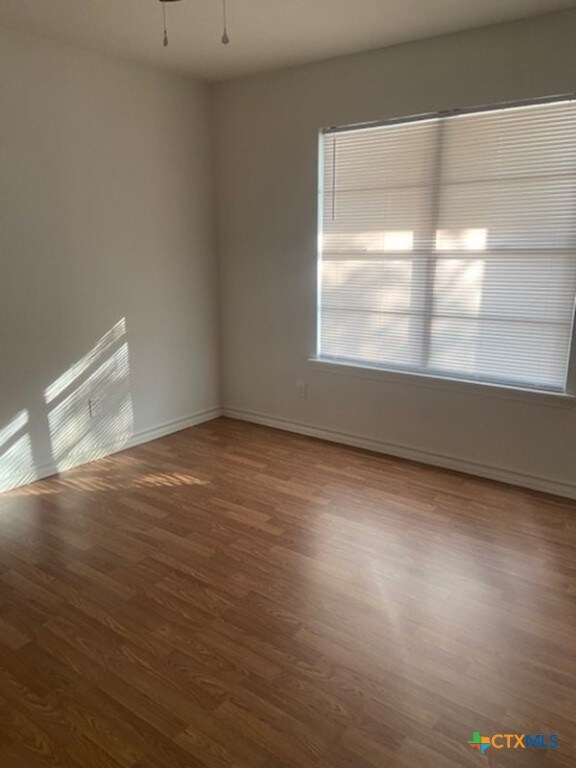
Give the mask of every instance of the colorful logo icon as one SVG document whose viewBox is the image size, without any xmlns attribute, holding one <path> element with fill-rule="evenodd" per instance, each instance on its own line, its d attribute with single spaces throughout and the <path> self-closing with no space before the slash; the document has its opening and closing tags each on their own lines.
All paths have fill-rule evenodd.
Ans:
<svg viewBox="0 0 576 768">
<path fill-rule="evenodd" d="M 492 736 L 483 736 L 478 732 L 473 732 L 473 738 L 467 742 L 473 749 L 477 749 L 483 755 L 490 746 L 496 749 L 554 749 L 558 748 L 558 734 L 547 735 L 541 734 L 496 734 Z"/>
<path fill-rule="evenodd" d="M 479 732 L 474 732 L 472 740 L 469 741 L 470 746 L 479 750 L 482 755 L 491 745 L 491 737 L 482 737 Z"/>
</svg>

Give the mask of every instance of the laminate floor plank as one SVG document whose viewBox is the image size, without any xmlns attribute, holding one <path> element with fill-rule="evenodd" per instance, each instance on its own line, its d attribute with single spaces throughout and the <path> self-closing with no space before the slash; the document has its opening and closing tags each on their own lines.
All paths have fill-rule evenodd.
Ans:
<svg viewBox="0 0 576 768">
<path fill-rule="evenodd" d="M 576 502 L 364 451 L 222 418 L 0 496 L 0 765 L 11 768 L 447 768 L 488 765 L 568 768 L 576 765 Z M 467 743 L 477 731 L 487 736 L 502 733 L 558 734 L 558 749 L 490 749 L 483 757 Z"/>
</svg>

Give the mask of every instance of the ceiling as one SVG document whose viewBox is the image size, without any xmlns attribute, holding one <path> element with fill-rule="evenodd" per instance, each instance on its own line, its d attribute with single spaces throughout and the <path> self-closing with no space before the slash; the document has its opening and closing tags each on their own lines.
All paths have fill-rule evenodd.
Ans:
<svg viewBox="0 0 576 768">
<path fill-rule="evenodd" d="M 49 36 L 74 45 L 136 59 L 188 73 L 209 80 L 218 80 L 280 67 L 308 62 L 544 13 L 576 6 L 576 0 L 228 0 L 228 27 L 231 43 L 227 46 L 221 45 L 222 0 L 186 0 L 166 4 L 171 45 L 166 50 L 162 45 L 162 9 L 159 0 L 0 0 L 0 25 Z"/>
</svg>

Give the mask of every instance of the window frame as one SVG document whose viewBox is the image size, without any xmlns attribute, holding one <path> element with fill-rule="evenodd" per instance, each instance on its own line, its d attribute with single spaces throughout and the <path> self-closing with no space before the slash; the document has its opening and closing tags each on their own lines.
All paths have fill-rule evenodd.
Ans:
<svg viewBox="0 0 576 768">
<path fill-rule="evenodd" d="M 576 94 L 570 93 L 518 101 L 499 102 L 494 104 L 444 110 L 437 112 L 390 118 L 348 125 L 334 126 L 320 129 L 318 136 L 317 219 L 317 262 L 315 350 L 313 355 L 308 357 L 308 362 L 319 372 L 356 376 L 364 379 L 406 384 L 446 390 L 467 391 L 472 394 L 493 395 L 525 401 L 567 406 L 576 405 L 576 299 L 574 303 L 571 336 L 568 357 L 566 363 L 566 387 L 564 391 L 530 387 L 518 384 L 470 378 L 463 374 L 430 370 L 420 370 L 401 366 L 372 364 L 359 361 L 331 358 L 320 354 L 321 337 L 322 285 L 321 279 L 324 196 L 323 184 L 324 178 L 324 136 L 367 129 L 406 124 L 454 116 L 497 111 L 518 107 L 543 105 L 576 100 Z"/>
</svg>

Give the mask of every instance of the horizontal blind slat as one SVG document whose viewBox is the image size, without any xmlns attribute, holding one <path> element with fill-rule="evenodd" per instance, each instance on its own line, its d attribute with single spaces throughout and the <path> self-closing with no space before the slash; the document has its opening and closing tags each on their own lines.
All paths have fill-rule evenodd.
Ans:
<svg viewBox="0 0 576 768">
<path fill-rule="evenodd" d="M 319 355 L 331 358 L 493 382 L 512 382 L 556 391 L 565 389 L 576 292 L 576 107 L 573 101 L 504 109 L 325 134 L 323 140 Z"/>
</svg>

